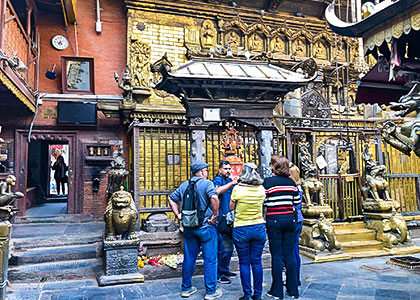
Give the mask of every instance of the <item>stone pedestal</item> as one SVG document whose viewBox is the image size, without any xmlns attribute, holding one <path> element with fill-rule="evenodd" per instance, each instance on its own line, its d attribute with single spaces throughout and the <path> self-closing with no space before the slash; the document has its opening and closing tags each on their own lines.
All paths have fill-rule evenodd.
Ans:
<svg viewBox="0 0 420 300">
<path fill-rule="evenodd" d="M 6 221 L 2 221 L 0 224 L 0 286 L 1 290 L 0 291 L 0 300 L 6 299 L 7 276 L 8 270 L 9 246 L 10 230 L 11 226 L 10 222 Z"/>
<path fill-rule="evenodd" d="M 346 260 L 352 258 L 344 252 L 336 238 L 332 224 L 332 219 L 304 219 L 302 231 L 300 238 L 300 254 L 311 259 L 316 263 L 333 261 Z"/>
<path fill-rule="evenodd" d="M 106 285 L 131 283 L 138 282 L 144 282 L 144 276 L 138 272 L 137 260 L 138 256 L 138 249 L 140 242 L 140 238 L 130 240 L 121 240 L 109 241 L 105 240 L 103 241 L 104 247 L 104 275 L 98 277 L 98 283 L 102 286 Z"/>
</svg>

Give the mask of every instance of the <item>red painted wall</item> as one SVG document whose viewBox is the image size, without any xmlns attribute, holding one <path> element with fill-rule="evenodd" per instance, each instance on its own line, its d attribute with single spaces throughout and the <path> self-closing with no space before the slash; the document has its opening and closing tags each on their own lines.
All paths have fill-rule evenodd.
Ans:
<svg viewBox="0 0 420 300">
<path fill-rule="evenodd" d="M 77 1 L 77 25 L 69 24 L 68 28 L 68 32 L 75 49 L 78 48 L 79 56 L 84 57 L 93 57 L 95 70 L 95 94 L 120 95 L 121 93 L 114 80 L 113 72 L 121 73 L 126 63 L 126 16 L 123 1 L 109 0 L 100 0 L 101 9 L 102 33 L 97 34 L 95 30 L 96 12 L 96 0 Z M 52 47 L 51 42 L 52 37 L 59 34 L 67 37 L 66 33 L 62 28 L 64 25 L 64 21 L 61 15 L 52 15 L 47 12 L 40 11 L 39 25 L 40 29 L 40 75 L 39 88 L 40 92 L 55 93 L 61 93 L 61 56 L 76 56 L 70 44 L 68 48 L 62 51 L 56 50 Z M 57 79 L 51 80 L 45 77 L 45 73 L 52 68 L 53 64 L 57 64 Z M 77 30 L 77 39 L 75 30 Z"/>
</svg>

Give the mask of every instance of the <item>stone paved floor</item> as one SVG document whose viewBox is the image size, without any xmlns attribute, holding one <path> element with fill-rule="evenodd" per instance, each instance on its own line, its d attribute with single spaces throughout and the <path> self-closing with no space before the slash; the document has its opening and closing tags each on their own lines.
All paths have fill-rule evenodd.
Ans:
<svg viewBox="0 0 420 300">
<path fill-rule="evenodd" d="M 353 260 L 342 262 L 334 262 L 319 264 L 313 264 L 308 259 L 303 259 L 302 274 L 302 284 L 300 290 L 301 300 L 420 300 L 420 271 L 412 271 L 385 264 L 389 257 L 374 258 Z M 58 283 L 51 282 L 38 284 L 13 284 L 8 287 L 8 300 L 15 300 L 76 300 L 80 299 L 89 300 L 143 299 L 164 300 L 180 299 L 180 278 L 150 281 L 144 283 L 103 287 L 98 287 L 96 281 L 92 280 L 62 282 Z M 240 278 L 235 278 L 230 285 L 221 285 L 224 295 L 221 299 L 232 300 L 242 296 Z M 203 276 L 194 276 L 193 283 L 198 289 L 198 293 L 188 298 L 195 300 L 204 298 Z M 271 280 L 270 270 L 264 270 L 264 293 L 268 290 Z M 265 296 L 264 300 L 273 299 Z M 415 255 L 420 258 L 420 254 Z"/>
</svg>

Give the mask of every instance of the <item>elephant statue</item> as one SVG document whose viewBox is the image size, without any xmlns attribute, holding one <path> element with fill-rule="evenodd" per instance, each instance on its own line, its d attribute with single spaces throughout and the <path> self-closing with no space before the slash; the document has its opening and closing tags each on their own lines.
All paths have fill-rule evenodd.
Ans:
<svg viewBox="0 0 420 300">
<path fill-rule="evenodd" d="M 322 212 L 320 218 L 315 225 L 310 226 L 306 225 L 303 226 L 302 233 L 300 239 L 300 244 L 318 250 L 322 251 L 326 249 L 330 251 L 342 249 L 340 243 L 337 241 L 333 227 L 331 222 L 327 221 Z"/>
<path fill-rule="evenodd" d="M 398 240 L 398 242 L 403 243 L 411 240 L 411 238 L 408 234 L 408 230 L 407 225 L 405 221 L 402 216 L 395 213 L 395 211 L 394 210 L 392 217 L 389 219 L 392 233 L 397 236 Z"/>
<path fill-rule="evenodd" d="M 302 229 L 301 236 L 300 234 L 299 244 L 311 248 L 322 251 L 325 250 L 325 246 L 322 240 L 317 239 L 319 236 L 314 231 L 312 226 L 308 226 L 304 225 Z"/>
</svg>

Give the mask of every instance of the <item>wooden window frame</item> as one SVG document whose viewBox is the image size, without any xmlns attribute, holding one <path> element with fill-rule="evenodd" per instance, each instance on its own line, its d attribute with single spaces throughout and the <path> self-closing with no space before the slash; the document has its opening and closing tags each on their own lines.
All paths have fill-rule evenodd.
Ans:
<svg viewBox="0 0 420 300">
<path fill-rule="evenodd" d="M 61 75 L 62 83 L 62 90 L 63 94 L 95 94 L 94 89 L 94 58 L 88 57 L 78 57 L 62 56 L 61 59 L 61 67 L 62 77 Z M 67 88 L 67 77 L 66 66 L 68 61 L 74 61 L 89 62 L 89 77 L 90 89 L 88 90 L 71 90 Z"/>
</svg>

